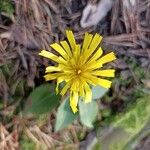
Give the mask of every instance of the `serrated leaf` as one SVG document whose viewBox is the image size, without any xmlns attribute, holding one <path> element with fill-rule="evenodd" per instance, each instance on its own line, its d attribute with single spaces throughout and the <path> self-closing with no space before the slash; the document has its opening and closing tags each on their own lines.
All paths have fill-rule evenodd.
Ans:
<svg viewBox="0 0 150 150">
<path fill-rule="evenodd" d="M 77 119 L 78 115 L 78 113 L 74 114 L 71 109 L 69 103 L 69 98 L 67 97 L 61 104 L 58 109 L 56 117 L 55 130 L 56 132 L 66 127 L 70 124 L 76 119 Z"/>
<path fill-rule="evenodd" d="M 42 85 L 33 90 L 33 91 L 30 95 L 28 99 L 28 104 L 26 106 L 26 112 L 31 112 L 35 114 L 40 114 L 49 112 L 59 104 L 59 99 L 60 99 L 59 95 L 56 95 L 54 90 L 54 86 L 51 84 L 45 84 L 43 85 Z M 29 104 L 30 102 L 31 104 L 31 105 Z"/>
<path fill-rule="evenodd" d="M 85 103 L 84 101 L 80 100 L 79 103 L 79 108 L 80 120 L 82 124 L 90 128 L 94 127 L 93 126 L 93 122 L 95 121 L 98 111 L 98 106 L 96 101 L 94 101 L 94 100 L 89 103 Z"/>
<path fill-rule="evenodd" d="M 93 86 L 92 89 L 92 99 L 98 99 L 102 97 L 102 96 L 109 90 L 100 86 Z"/>
</svg>

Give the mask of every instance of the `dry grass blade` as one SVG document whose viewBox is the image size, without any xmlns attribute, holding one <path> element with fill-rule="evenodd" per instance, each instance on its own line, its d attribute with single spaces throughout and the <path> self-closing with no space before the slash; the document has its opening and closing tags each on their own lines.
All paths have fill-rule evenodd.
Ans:
<svg viewBox="0 0 150 150">
<path fill-rule="evenodd" d="M 7 105 L 8 97 L 8 90 L 9 90 L 8 86 L 6 82 L 6 79 L 1 69 L 0 72 L 0 96 L 3 98 L 4 102 L 4 107 L 8 106 Z"/>
<path fill-rule="evenodd" d="M 18 150 L 19 146 L 18 139 L 17 130 L 15 130 L 11 133 L 10 133 L 6 130 L 5 125 L 4 127 L 1 123 L 0 125 L 0 146 L 1 150 Z"/>
</svg>

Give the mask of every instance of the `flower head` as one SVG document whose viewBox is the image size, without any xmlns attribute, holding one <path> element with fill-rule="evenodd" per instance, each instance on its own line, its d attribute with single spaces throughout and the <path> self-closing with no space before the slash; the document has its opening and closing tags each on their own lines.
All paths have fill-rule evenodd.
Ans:
<svg viewBox="0 0 150 150">
<path fill-rule="evenodd" d="M 114 77 L 115 70 L 113 69 L 102 70 L 100 69 L 104 66 L 103 65 L 116 59 L 116 58 L 113 52 L 107 54 L 103 56 L 102 57 L 103 52 L 102 48 L 99 45 L 103 37 L 98 34 L 93 35 L 88 33 L 85 33 L 84 41 L 82 46 L 76 43 L 74 36 L 72 32 L 72 31 L 67 30 L 66 33 L 68 41 L 61 41 L 60 44 L 54 43 L 50 45 L 58 54 L 59 55 L 56 55 L 51 52 L 44 50 L 43 50 L 38 54 L 40 55 L 50 59 L 57 63 L 57 65 L 55 66 L 48 66 L 46 69 L 46 75 L 44 76 L 46 81 L 57 79 L 57 84 L 56 91 L 58 94 L 58 88 L 60 83 L 64 81 L 65 81 L 65 84 L 63 88 L 60 92 L 61 95 L 65 95 L 68 90 L 70 93 L 70 104 L 71 108 L 74 113 L 78 111 L 77 110 L 78 100 L 80 96 L 83 97 L 83 98 L 86 103 L 91 102 L 92 96 L 91 85 L 95 86 L 96 85 L 102 86 L 102 87 L 106 88 L 110 88 L 112 82 L 108 80 L 103 78 L 104 77 Z"/>
</svg>

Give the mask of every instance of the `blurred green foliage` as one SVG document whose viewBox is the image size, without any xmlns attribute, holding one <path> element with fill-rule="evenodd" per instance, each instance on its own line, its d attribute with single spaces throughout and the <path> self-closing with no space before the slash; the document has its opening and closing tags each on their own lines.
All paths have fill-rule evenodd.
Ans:
<svg viewBox="0 0 150 150">
<path fill-rule="evenodd" d="M 24 78 L 22 77 L 18 77 L 14 75 L 16 74 L 13 74 L 13 70 L 14 68 L 13 63 L 7 63 L 9 64 L 5 64 L 1 66 L 0 71 L 0 75 L 3 76 L 3 81 L 4 83 L 4 79 L 6 83 L 9 88 L 9 93 L 8 91 L 9 97 L 8 96 L 9 100 L 8 102 L 13 102 L 17 100 L 18 98 L 22 98 L 26 93 L 25 92 L 25 88 L 26 82 Z"/>
<path fill-rule="evenodd" d="M 28 136 L 23 135 L 21 138 L 20 143 L 20 148 L 23 150 L 36 150 L 36 147 L 34 142 L 27 137 Z"/>
<path fill-rule="evenodd" d="M 14 8 L 11 0 L 0 0 L 0 12 L 5 12 L 9 14 L 12 14 L 14 12 Z"/>
<path fill-rule="evenodd" d="M 101 147 L 101 145 L 98 141 L 94 146 L 92 150 L 102 150 Z"/>
<path fill-rule="evenodd" d="M 149 103 L 150 96 L 148 95 L 142 95 L 144 96 L 139 98 L 135 101 L 137 102 L 131 106 L 127 109 L 125 114 L 123 115 L 117 116 L 115 121 L 114 122 L 114 126 L 116 127 L 120 127 L 122 128 L 129 133 L 133 135 L 137 134 L 145 125 L 149 119 L 150 115 L 150 101 Z"/>
</svg>

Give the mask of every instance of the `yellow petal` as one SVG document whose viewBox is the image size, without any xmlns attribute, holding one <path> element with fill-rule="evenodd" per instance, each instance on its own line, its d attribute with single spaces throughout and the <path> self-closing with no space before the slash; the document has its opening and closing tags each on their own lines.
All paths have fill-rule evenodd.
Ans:
<svg viewBox="0 0 150 150">
<path fill-rule="evenodd" d="M 55 73 L 51 74 L 48 74 L 44 75 L 44 77 L 46 81 L 53 80 L 60 76 L 60 73 Z"/>
<path fill-rule="evenodd" d="M 101 58 L 99 58 L 99 59 L 95 61 L 94 59 L 92 62 L 92 60 L 86 63 L 85 65 L 87 66 L 86 69 L 87 70 L 93 70 L 101 68 L 103 65 L 104 64 L 112 61 L 116 59 L 116 57 L 114 53 L 112 52 L 108 54 L 107 54 Z"/>
<path fill-rule="evenodd" d="M 92 98 L 92 92 L 88 84 L 86 82 L 84 86 L 85 88 L 85 103 L 87 103 L 91 102 Z"/>
<path fill-rule="evenodd" d="M 88 62 L 85 64 L 86 68 L 85 66 L 85 71 L 89 71 L 101 68 L 102 66 L 102 64 L 101 63 L 94 60 L 89 62 Z"/>
<path fill-rule="evenodd" d="M 48 73 L 57 71 L 61 71 L 62 70 L 58 67 L 53 66 L 50 66 L 46 67 L 46 69 L 45 73 Z"/>
<path fill-rule="evenodd" d="M 104 64 L 112 61 L 116 59 L 116 57 L 114 53 L 112 52 L 107 54 L 101 58 L 96 61 L 99 63 Z"/>
<path fill-rule="evenodd" d="M 85 97 L 85 94 L 83 82 L 81 80 L 79 87 L 79 94 L 81 97 Z"/>
<path fill-rule="evenodd" d="M 85 82 L 89 83 L 90 85 L 94 85 L 95 86 L 97 85 L 97 83 L 92 81 L 90 78 L 88 78 L 89 76 L 86 75 L 82 75 L 82 77 L 80 77 L 82 79 L 82 81 L 84 81 L 84 84 L 85 84 Z M 83 86 L 84 86 L 84 85 Z"/>
<path fill-rule="evenodd" d="M 59 64 L 59 67 L 63 72 L 68 73 L 72 73 L 73 71 L 73 70 L 69 65 L 67 66 L 64 64 Z"/>
<path fill-rule="evenodd" d="M 45 50 L 42 50 L 39 54 L 39 55 L 50 59 L 56 62 L 59 62 L 58 57 L 59 56 L 57 56 L 52 53 Z"/>
<path fill-rule="evenodd" d="M 75 69 L 77 65 L 76 60 L 74 57 L 70 60 L 70 64 L 73 70 Z"/>
<path fill-rule="evenodd" d="M 89 45 L 90 53 L 91 54 L 92 54 L 100 43 L 102 39 L 102 35 L 101 37 L 100 35 L 96 33 L 91 42 L 90 47 Z"/>
<path fill-rule="evenodd" d="M 87 73 L 83 75 L 85 76 L 84 77 L 88 80 L 86 81 L 93 85 L 99 85 L 105 88 L 110 88 L 112 82 L 108 80 L 99 78 L 90 74 L 91 73 Z"/>
<path fill-rule="evenodd" d="M 98 81 L 98 85 L 103 86 L 101 87 L 107 88 L 107 89 L 111 87 L 112 82 L 108 80 L 99 78 Z"/>
<path fill-rule="evenodd" d="M 69 56 L 72 57 L 72 53 L 70 47 L 66 41 L 62 41 L 60 42 L 63 47 Z"/>
<path fill-rule="evenodd" d="M 77 108 L 78 100 L 78 92 L 76 92 L 72 91 L 70 94 L 70 105 L 73 112 L 74 113 L 75 113 L 79 110 Z"/>
<path fill-rule="evenodd" d="M 63 95 L 65 95 L 67 91 L 70 87 L 70 82 L 67 82 L 65 86 L 63 88 L 60 94 Z"/>
<path fill-rule="evenodd" d="M 83 59 L 82 53 L 79 57 L 78 62 L 78 66 L 79 64 L 82 69 L 83 65 L 86 65 L 83 63 L 84 57 Z"/>
<path fill-rule="evenodd" d="M 96 62 L 97 59 L 100 58 L 103 52 L 102 48 L 100 47 L 88 61 L 88 63 L 87 61 L 85 65 L 89 68 L 91 65 L 94 66 L 98 66 L 98 68 L 102 67 L 102 65 L 101 64 Z M 95 68 L 96 67 L 94 67 L 94 68 Z"/>
<path fill-rule="evenodd" d="M 94 53 L 94 55 L 90 58 L 89 62 L 94 60 L 94 61 L 98 59 L 100 56 L 101 58 L 101 56 L 103 53 L 103 51 L 101 47 Z"/>
<path fill-rule="evenodd" d="M 58 58 L 59 63 L 67 65 L 69 63 L 65 60 L 64 60 L 60 55 Z"/>
<path fill-rule="evenodd" d="M 78 65 L 80 54 L 81 47 L 78 43 L 75 47 L 74 54 L 73 52 L 73 57 L 75 61 L 76 65 L 77 63 Z"/>
<path fill-rule="evenodd" d="M 75 49 L 75 45 L 76 45 L 75 39 L 72 31 L 68 30 L 66 30 L 66 35 L 72 49 L 73 51 Z"/>
<path fill-rule="evenodd" d="M 63 58 L 68 59 L 68 56 L 64 49 L 58 44 L 56 43 L 52 44 L 50 46 L 61 55 L 63 56 L 61 57 L 65 57 Z"/>
<path fill-rule="evenodd" d="M 97 76 L 110 77 L 114 77 L 115 75 L 115 70 L 113 69 L 110 69 L 106 70 L 97 70 L 92 72 L 93 75 Z"/>
<path fill-rule="evenodd" d="M 91 34 L 85 33 L 83 44 L 82 49 L 82 53 L 86 50 L 87 50 L 91 42 L 93 35 Z"/>
<path fill-rule="evenodd" d="M 70 75 L 65 73 L 60 73 L 62 74 L 58 77 L 59 79 L 60 80 L 68 82 L 71 80 L 71 76 Z"/>
<path fill-rule="evenodd" d="M 102 39 L 102 38 L 99 34 L 95 34 L 95 36 L 94 36 L 88 49 L 84 51 L 84 59 L 85 57 L 84 61 L 86 62 L 88 59 L 94 52 L 100 43 L 100 42 Z"/>
<path fill-rule="evenodd" d="M 71 90 L 74 91 L 79 91 L 79 82 L 80 82 L 78 78 L 74 78 L 76 79 L 72 80 Z"/>
</svg>

